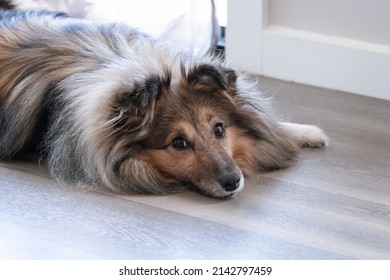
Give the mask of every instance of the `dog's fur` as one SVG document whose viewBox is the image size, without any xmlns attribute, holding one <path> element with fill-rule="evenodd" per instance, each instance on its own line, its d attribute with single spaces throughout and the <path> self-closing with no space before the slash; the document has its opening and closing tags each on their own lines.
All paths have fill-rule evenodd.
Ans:
<svg viewBox="0 0 390 280">
<path fill-rule="evenodd" d="M 327 145 L 327 138 L 320 129 L 314 126 L 275 122 L 255 85 L 241 73 L 230 69 L 216 56 L 197 58 L 151 38 L 127 26 L 116 24 L 104 24 L 78 19 L 70 18 L 63 14 L 38 11 L 19 12 L 11 11 L 0 11 L 0 158 L 6 159 L 34 148 L 46 156 L 51 173 L 57 179 L 72 184 L 86 184 L 105 187 L 117 192 L 167 193 L 185 187 L 193 188 L 213 197 L 229 197 L 240 191 L 244 184 L 244 176 L 263 170 L 286 167 L 303 146 L 320 147 Z"/>
</svg>

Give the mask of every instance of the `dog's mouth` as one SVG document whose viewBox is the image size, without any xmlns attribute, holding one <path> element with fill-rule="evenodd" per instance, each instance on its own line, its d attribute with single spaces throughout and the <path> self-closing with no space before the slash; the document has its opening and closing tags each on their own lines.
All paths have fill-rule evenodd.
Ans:
<svg viewBox="0 0 390 280">
<path fill-rule="evenodd" d="M 234 197 L 239 191 L 240 190 L 230 191 L 231 192 L 225 191 L 220 188 L 214 192 L 209 191 L 202 188 L 197 185 L 191 181 L 183 181 L 182 184 L 192 191 L 199 193 L 203 195 L 214 199 L 223 200 L 228 200 Z"/>
</svg>

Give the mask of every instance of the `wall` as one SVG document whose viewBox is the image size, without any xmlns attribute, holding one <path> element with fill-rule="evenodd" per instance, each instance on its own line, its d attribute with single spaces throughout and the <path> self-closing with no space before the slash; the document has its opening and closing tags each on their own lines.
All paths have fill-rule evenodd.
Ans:
<svg viewBox="0 0 390 280">
<path fill-rule="evenodd" d="M 380 0 L 365 1 L 357 0 L 345 0 L 341 1 L 331 0 L 268 0 L 228 0 L 228 20 L 226 38 L 226 53 L 233 66 L 252 72 L 275 78 L 360 94 L 390 100 L 390 1 Z"/>
<path fill-rule="evenodd" d="M 386 0 L 319 0 L 270 0 L 268 3 L 268 23 L 272 25 L 283 26 L 296 29 L 328 35 L 335 36 L 380 44 L 390 45 L 390 1 Z"/>
</svg>

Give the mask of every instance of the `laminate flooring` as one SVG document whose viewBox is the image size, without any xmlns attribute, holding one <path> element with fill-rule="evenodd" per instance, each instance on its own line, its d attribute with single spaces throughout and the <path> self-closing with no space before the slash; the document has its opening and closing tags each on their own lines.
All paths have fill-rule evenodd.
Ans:
<svg viewBox="0 0 390 280">
<path fill-rule="evenodd" d="M 232 199 L 224 201 L 211 199 L 190 191 L 164 196 L 140 195 L 114 195 L 108 192 L 74 188 L 59 183 L 51 179 L 43 163 L 28 160 L 0 161 L 0 259 L 390 259 L 390 102 L 356 95 L 259 77 L 259 87 L 273 102 L 276 114 L 282 116 L 281 120 L 320 125 L 331 139 L 331 147 L 324 149 L 305 149 L 295 163 L 288 169 L 258 174 L 246 182 L 245 190 Z"/>
</svg>

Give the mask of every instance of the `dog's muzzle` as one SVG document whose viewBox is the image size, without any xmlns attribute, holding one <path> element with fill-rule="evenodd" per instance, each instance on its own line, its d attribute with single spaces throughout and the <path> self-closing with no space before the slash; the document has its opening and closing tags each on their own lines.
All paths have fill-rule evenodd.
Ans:
<svg viewBox="0 0 390 280">
<path fill-rule="evenodd" d="M 239 188 L 240 186 L 241 180 L 241 176 L 236 173 L 229 173 L 221 176 L 218 181 L 221 187 L 225 190 L 229 192 L 231 192 Z"/>
</svg>

